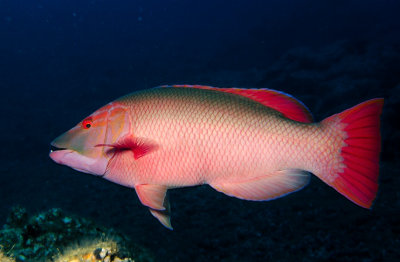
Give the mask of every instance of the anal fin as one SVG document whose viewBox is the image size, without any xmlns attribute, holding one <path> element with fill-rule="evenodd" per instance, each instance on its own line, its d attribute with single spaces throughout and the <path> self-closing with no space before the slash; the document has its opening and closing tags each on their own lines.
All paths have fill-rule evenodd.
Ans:
<svg viewBox="0 0 400 262">
<path fill-rule="evenodd" d="M 310 174 L 300 170 L 291 169 L 289 170 L 282 170 L 263 176 L 248 180 L 242 181 L 213 183 L 209 184 L 215 189 L 230 196 L 236 197 L 241 199 L 258 201 L 265 200 L 270 200 L 278 198 L 290 193 L 292 193 L 299 190 L 308 184 Z"/>
</svg>

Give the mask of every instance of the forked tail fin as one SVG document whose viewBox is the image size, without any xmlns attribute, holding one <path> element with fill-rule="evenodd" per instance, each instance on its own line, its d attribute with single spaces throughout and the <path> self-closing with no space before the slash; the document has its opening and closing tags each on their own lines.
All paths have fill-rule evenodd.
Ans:
<svg viewBox="0 0 400 262">
<path fill-rule="evenodd" d="M 370 208 L 376 196 L 378 188 L 379 159 L 381 143 L 380 132 L 380 117 L 384 101 L 383 97 L 369 100 L 333 116 L 329 117 L 321 122 L 324 126 L 333 123 L 338 123 L 343 127 L 342 131 L 344 135 L 344 145 L 341 149 L 340 154 L 342 159 L 341 167 L 341 171 L 334 176 L 330 181 L 323 180 L 353 202 L 365 208 Z"/>
</svg>

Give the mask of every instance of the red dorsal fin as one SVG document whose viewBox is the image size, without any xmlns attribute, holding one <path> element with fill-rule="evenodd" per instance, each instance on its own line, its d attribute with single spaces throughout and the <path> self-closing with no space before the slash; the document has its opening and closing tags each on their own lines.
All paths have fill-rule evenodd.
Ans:
<svg viewBox="0 0 400 262">
<path fill-rule="evenodd" d="M 299 122 L 310 123 L 314 121 L 310 112 L 305 105 L 298 100 L 291 96 L 285 93 L 279 91 L 268 89 L 255 89 L 233 88 L 218 88 L 209 86 L 197 85 L 165 85 L 164 87 L 189 88 L 195 88 L 208 90 L 212 90 L 229 93 L 240 95 L 251 99 L 280 112 L 286 117 Z"/>
<path fill-rule="evenodd" d="M 101 146 L 111 147 L 115 149 L 118 154 L 118 151 L 131 150 L 133 153 L 135 159 L 138 159 L 143 156 L 154 151 L 158 148 L 157 144 L 148 140 L 149 139 L 133 137 L 128 135 L 119 139 L 116 143 L 110 144 L 100 144 L 96 145 L 96 147 Z"/>
</svg>

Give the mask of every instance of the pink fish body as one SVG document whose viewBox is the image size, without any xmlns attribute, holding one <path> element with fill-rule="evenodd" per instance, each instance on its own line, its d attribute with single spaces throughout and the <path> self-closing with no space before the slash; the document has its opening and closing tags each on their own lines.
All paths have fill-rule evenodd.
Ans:
<svg viewBox="0 0 400 262">
<path fill-rule="evenodd" d="M 167 189 L 206 184 L 230 196 L 248 200 L 270 200 L 298 190 L 307 185 L 311 172 L 350 200 L 363 207 L 370 209 L 378 188 L 380 141 L 379 121 L 384 99 L 372 99 L 317 123 L 313 122 L 310 114 L 303 104 L 281 92 L 265 89 L 236 89 L 181 85 L 151 89 L 131 94 L 116 100 L 99 109 L 51 143 L 60 150 L 51 151 L 50 156 L 55 162 L 69 166 L 77 170 L 96 175 L 125 186 L 135 188 L 140 200 L 161 223 L 171 229 L 169 204 L 166 195 Z"/>
</svg>

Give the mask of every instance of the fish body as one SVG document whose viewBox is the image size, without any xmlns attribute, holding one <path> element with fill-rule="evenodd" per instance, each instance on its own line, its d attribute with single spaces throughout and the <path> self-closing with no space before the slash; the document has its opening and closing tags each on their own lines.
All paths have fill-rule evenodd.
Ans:
<svg viewBox="0 0 400 262">
<path fill-rule="evenodd" d="M 265 89 L 233 89 L 183 85 L 158 88 L 137 92 L 118 99 L 101 108 L 80 122 L 76 126 L 53 141 L 51 145 L 63 149 L 50 152 L 50 157 L 58 163 L 67 165 L 80 171 L 96 175 L 125 186 L 135 188 L 140 200 L 161 223 L 171 229 L 169 204 L 166 195 L 167 189 L 207 184 L 225 194 L 247 200 L 270 200 L 299 190 L 307 184 L 312 173 L 334 188 L 356 204 L 369 208 L 376 196 L 380 146 L 379 119 L 384 99 L 373 99 L 319 122 L 314 122 L 307 108 L 297 100 L 281 92 Z"/>
</svg>

